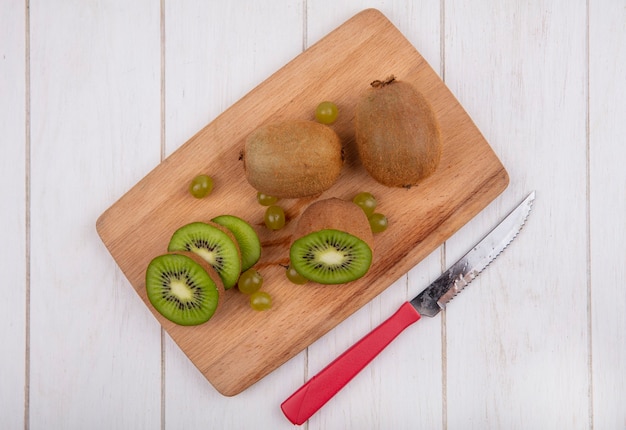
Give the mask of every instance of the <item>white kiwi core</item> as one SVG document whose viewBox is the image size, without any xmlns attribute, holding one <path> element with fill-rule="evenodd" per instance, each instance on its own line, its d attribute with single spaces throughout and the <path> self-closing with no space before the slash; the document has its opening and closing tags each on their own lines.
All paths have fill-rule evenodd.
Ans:
<svg viewBox="0 0 626 430">
<path fill-rule="evenodd" d="M 216 257 L 216 253 L 212 251 L 210 251 L 204 248 L 194 248 L 193 251 L 195 253 L 202 257 L 205 261 L 212 265 L 215 265 L 217 261 Z"/>
<path fill-rule="evenodd" d="M 317 254 L 318 260 L 329 266 L 339 266 L 345 262 L 346 257 L 345 253 L 341 252 L 334 248 L 328 248 Z"/>
<path fill-rule="evenodd" d="M 178 279 L 172 279 L 170 282 L 170 288 L 172 294 L 181 300 L 190 300 L 194 297 L 192 291 L 185 282 Z"/>
</svg>

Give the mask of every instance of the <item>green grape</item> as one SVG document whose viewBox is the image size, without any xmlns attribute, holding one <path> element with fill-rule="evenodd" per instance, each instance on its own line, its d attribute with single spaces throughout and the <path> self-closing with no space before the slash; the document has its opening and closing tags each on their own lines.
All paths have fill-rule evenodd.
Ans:
<svg viewBox="0 0 626 430">
<path fill-rule="evenodd" d="M 366 215 L 369 217 L 373 214 L 375 209 L 377 205 L 377 202 L 375 198 L 371 193 L 367 192 L 360 192 L 353 198 L 353 202 L 362 208 Z"/>
<path fill-rule="evenodd" d="M 286 275 L 289 280 L 293 283 L 303 285 L 301 284 L 305 284 L 309 281 L 308 280 L 297 272 L 293 267 L 289 266 L 286 271 Z"/>
<path fill-rule="evenodd" d="M 261 192 L 257 192 L 257 199 L 258 203 L 264 206 L 268 206 L 272 205 L 277 202 L 278 198 L 273 196 L 271 196 Z"/>
<path fill-rule="evenodd" d="M 258 291 L 250 295 L 250 306 L 255 310 L 260 311 L 269 310 L 272 306 L 272 299 L 270 295 L 266 292 Z"/>
<path fill-rule="evenodd" d="M 284 227 L 286 221 L 284 211 L 280 206 L 272 205 L 267 208 L 264 216 L 264 220 L 265 224 L 269 229 L 274 230 L 278 230 Z"/>
<path fill-rule="evenodd" d="M 251 294 L 256 292 L 261 289 L 263 282 L 263 277 L 256 269 L 250 268 L 242 273 L 239 278 L 238 283 L 238 288 L 242 293 L 247 294 Z"/>
<path fill-rule="evenodd" d="M 388 220 L 384 214 L 378 213 L 373 213 L 369 218 L 370 227 L 373 233 L 378 233 L 382 232 L 386 230 L 388 226 Z"/>
<path fill-rule="evenodd" d="M 197 175 L 191 182 L 189 187 L 189 191 L 191 195 L 197 198 L 201 198 L 205 197 L 211 193 L 213 188 L 213 180 L 210 176 L 206 175 Z"/>
<path fill-rule="evenodd" d="M 332 102 L 328 101 L 324 101 L 319 104 L 316 109 L 315 114 L 316 119 L 319 123 L 326 124 L 331 124 L 335 122 L 338 116 L 338 109 L 336 104 Z"/>
</svg>

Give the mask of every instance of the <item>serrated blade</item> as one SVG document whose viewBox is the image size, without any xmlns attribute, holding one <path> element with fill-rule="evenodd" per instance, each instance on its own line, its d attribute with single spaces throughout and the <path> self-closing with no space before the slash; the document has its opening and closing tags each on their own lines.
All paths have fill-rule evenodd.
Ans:
<svg viewBox="0 0 626 430">
<path fill-rule="evenodd" d="M 534 190 L 502 221 L 486 236 L 464 256 L 410 302 L 420 315 L 432 317 L 438 314 L 446 305 L 453 298 L 462 290 L 505 249 L 521 230 L 531 210 L 535 195 Z"/>
</svg>

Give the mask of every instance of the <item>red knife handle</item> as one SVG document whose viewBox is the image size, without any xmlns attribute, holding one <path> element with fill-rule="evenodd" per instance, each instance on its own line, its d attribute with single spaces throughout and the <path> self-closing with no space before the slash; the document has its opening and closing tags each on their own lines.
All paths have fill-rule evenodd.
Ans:
<svg viewBox="0 0 626 430">
<path fill-rule="evenodd" d="M 281 404 L 281 408 L 286 417 L 294 424 L 300 425 L 306 421 L 326 403 L 357 374 L 375 358 L 379 353 L 407 327 L 420 319 L 420 315 L 410 303 L 406 302 L 395 313 L 367 335 L 360 340 L 313 377 Z"/>
</svg>

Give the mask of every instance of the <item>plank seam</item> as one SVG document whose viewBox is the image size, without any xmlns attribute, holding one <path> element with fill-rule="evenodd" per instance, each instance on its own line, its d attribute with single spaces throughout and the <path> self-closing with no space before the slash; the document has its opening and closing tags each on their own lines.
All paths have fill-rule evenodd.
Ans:
<svg viewBox="0 0 626 430">
<path fill-rule="evenodd" d="M 308 0 L 302 0 L 302 17 L 303 15 L 302 24 L 302 53 L 306 50 L 308 46 Z M 303 381 L 306 382 L 309 378 L 309 347 L 307 346 L 304 351 Z M 309 421 L 307 420 L 304 424 L 304 429 L 307 430 L 309 429 Z"/>
<path fill-rule="evenodd" d="M 160 0 L 160 20 L 159 24 L 160 42 L 160 159 L 162 162 L 165 158 L 166 138 L 166 123 L 165 76 L 166 45 L 165 42 L 165 0 Z M 161 430 L 166 430 L 166 347 L 165 330 L 161 325 L 160 330 L 160 340 L 161 370 L 160 375 L 161 379 L 160 396 L 160 419 L 161 423 L 160 426 Z"/>
<path fill-rule="evenodd" d="M 448 426 L 447 412 L 448 408 L 447 399 L 447 336 L 446 311 L 444 308 L 441 313 L 441 350 L 442 362 L 441 366 L 442 376 L 442 401 L 441 405 L 442 419 L 442 429 L 446 430 Z M 440 0 L 440 75 L 443 82 L 446 83 L 446 45 L 445 41 L 446 33 L 446 15 L 445 0 Z M 447 270 L 446 257 L 446 241 L 441 246 L 440 256 L 441 262 L 441 273 Z"/>
<path fill-rule="evenodd" d="M 24 371 L 24 429 L 27 430 L 30 428 L 29 416 L 30 418 L 30 361 L 31 357 L 30 346 L 30 327 L 31 311 L 30 307 L 31 295 L 30 287 L 31 271 L 31 267 L 30 263 L 31 257 L 30 247 L 31 241 L 31 207 L 30 200 L 31 189 L 30 176 L 31 162 L 30 158 L 31 144 L 31 98 L 30 89 L 31 85 L 30 80 L 30 4 L 29 0 L 25 0 L 24 4 L 25 8 L 25 14 L 24 19 L 25 31 L 24 35 L 25 39 L 25 74 L 24 78 L 25 100 L 25 166 L 25 205 L 24 209 L 25 213 L 25 301 L 25 339 L 24 350 L 25 358 L 24 362 L 25 366 Z"/>
<path fill-rule="evenodd" d="M 591 206 L 590 202 L 591 192 L 590 141 L 591 137 L 590 128 L 590 22 L 590 1 L 586 0 L 585 8 L 586 7 L 585 60 L 586 109 L 585 113 L 586 165 L 586 185 L 586 241 L 586 261 L 587 327 L 588 393 L 588 411 L 589 429 L 593 430 L 594 426 L 593 371 L 593 347 L 592 314 L 592 290 L 591 267 Z"/>
<path fill-rule="evenodd" d="M 302 13 L 303 17 L 302 24 L 302 50 L 303 52 L 307 49 L 308 45 L 308 5 L 307 0 L 302 0 Z"/>
<path fill-rule="evenodd" d="M 446 310 L 445 308 L 440 312 L 441 324 L 441 353 L 442 361 L 441 365 L 442 379 L 442 402 L 441 406 L 442 410 L 442 429 L 447 429 L 447 374 L 447 339 Z M 441 247 L 440 255 L 441 265 L 441 274 L 446 270 L 446 243 L 445 241 Z"/>
</svg>

